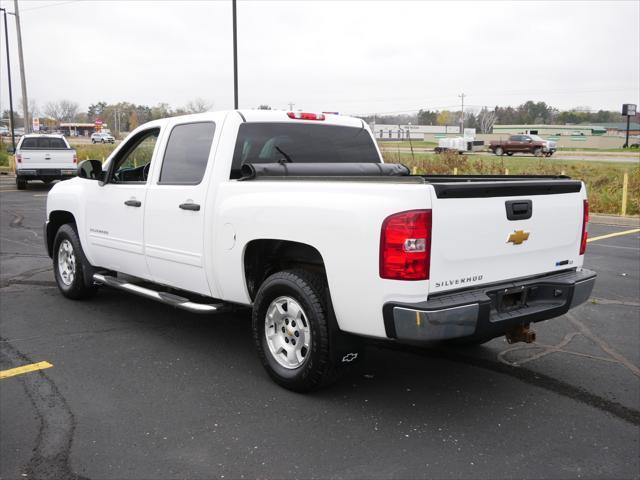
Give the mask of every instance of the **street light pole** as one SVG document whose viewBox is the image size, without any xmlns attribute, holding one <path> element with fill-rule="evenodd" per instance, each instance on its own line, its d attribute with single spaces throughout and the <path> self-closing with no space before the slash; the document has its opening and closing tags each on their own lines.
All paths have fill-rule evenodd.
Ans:
<svg viewBox="0 0 640 480">
<path fill-rule="evenodd" d="M 233 33 L 233 50 L 234 72 L 234 109 L 238 109 L 238 75 L 237 52 L 237 35 L 236 4 L 236 0 L 232 0 L 232 11 Z"/>
<path fill-rule="evenodd" d="M 22 94 L 23 108 L 24 128 L 25 134 L 30 132 L 30 122 L 28 113 L 28 103 L 25 73 L 23 51 L 21 32 L 21 26 L 20 22 L 18 0 L 14 0 L 14 14 L 16 22 L 16 27 L 18 47 L 19 62 L 21 75 L 21 82 Z"/>
<path fill-rule="evenodd" d="M 0 8 L 3 13 L 4 21 L 5 41 L 7 60 L 8 89 L 9 97 L 10 114 L 11 130 L 12 146 L 13 152 L 15 152 L 15 148 L 14 117 L 13 103 L 11 78 L 10 61 L 9 52 L 10 54 L 7 23 L 7 12 L 5 8 Z"/>
<path fill-rule="evenodd" d="M 461 129 L 460 133 L 463 137 L 464 133 L 464 99 L 466 95 L 463 93 L 457 96 L 462 99 L 461 100 Z"/>
</svg>

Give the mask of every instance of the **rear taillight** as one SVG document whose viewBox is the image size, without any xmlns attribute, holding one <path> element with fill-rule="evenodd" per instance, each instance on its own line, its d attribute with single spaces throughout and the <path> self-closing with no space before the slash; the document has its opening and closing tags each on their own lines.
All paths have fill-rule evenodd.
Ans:
<svg viewBox="0 0 640 480">
<path fill-rule="evenodd" d="M 288 117 L 292 119 L 313 120 L 318 120 L 320 121 L 325 120 L 325 115 L 320 113 L 320 114 L 304 112 L 287 112 Z"/>
<path fill-rule="evenodd" d="M 21 163 L 22 162 L 22 158 L 21 154 L 16 154 L 15 157 L 17 163 Z"/>
<path fill-rule="evenodd" d="M 77 154 L 74 153 L 73 158 L 73 163 L 76 164 L 77 164 Z"/>
<path fill-rule="evenodd" d="M 400 280 L 429 280 L 432 220 L 432 210 L 412 210 L 391 215 L 384 220 L 381 231 L 379 272 L 381 278 Z"/>
<path fill-rule="evenodd" d="M 587 244 L 588 234 L 589 209 L 588 200 L 583 200 L 583 213 L 582 232 L 580 249 L 579 254 L 581 255 L 585 254 Z"/>
</svg>

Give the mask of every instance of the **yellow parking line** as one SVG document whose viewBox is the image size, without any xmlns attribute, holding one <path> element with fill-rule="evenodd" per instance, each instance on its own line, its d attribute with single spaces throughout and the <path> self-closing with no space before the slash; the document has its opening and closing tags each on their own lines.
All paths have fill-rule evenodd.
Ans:
<svg viewBox="0 0 640 480">
<path fill-rule="evenodd" d="M 14 376 L 35 371 L 50 368 L 54 366 L 46 361 L 36 363 L 15 368 L 6 370 L 0 371 L 0 379 L 8 378 Z"/>
<path fill-rule="evenodd" d="M 589 238 L 586 242 L 591 242 L 609 238 L 640 232 L 640 228 L 636 228 L 638 229 L 633 229 L 625 231 L 617 232 L 612 233 L 596 237 Z"/>
</svg>

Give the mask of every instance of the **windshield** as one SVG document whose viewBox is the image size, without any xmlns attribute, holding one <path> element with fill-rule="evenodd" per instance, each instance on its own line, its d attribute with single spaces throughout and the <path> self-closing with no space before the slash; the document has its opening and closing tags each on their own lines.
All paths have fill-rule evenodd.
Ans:
<svg viewBox="0 0 640 480">
<path fill-rule="evenodd" d="M 242 165 L 246 163 L 275 163 L 279 162 L 300 163 L 380 163 L 381 161 L 370 134 L 365 128 L 315 124 L 275 123 L 245 123 L 240 126 L 234 153 L 231 178 L 239 178 Z"/>
<path fill-rule="evenodd" d="M 530 135 L 530 138 L 535 141 L 539 141 L 543 142 L 546 141 L 537 135 Z"/>
</svg>

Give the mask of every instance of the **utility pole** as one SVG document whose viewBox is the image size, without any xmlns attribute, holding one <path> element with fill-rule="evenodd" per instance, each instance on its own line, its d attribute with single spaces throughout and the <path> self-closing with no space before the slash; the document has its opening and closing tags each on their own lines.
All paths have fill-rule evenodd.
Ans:
<svg viewBox="0 0 640 480">
<path fill-rule="evenodd" d="M 14 131 L 15 127 L 14 120 L 14 112 L 13 108 L 12 87 L 11 78 L 10 61 L 9 52 L 10 52 L 8 35 L 7 18 L 7 12 L 5 8 L 0 8 L 3 13 L 4 21 L 5 41 L 7 60 L 8 89 L 9 96 L 10 116 L 11 127 L 12 149 L 15 154 L 15 135 Z"/>
<path fill-rule="evenodd" d="M 237 50 L 237 39 L 236 0 L 232 0 L 232 11 L 233 33 L 233 49 L 234 71 L 234 109 L 238 109 L 238 73 Z"/>
<path fill-rule="evenodd" d="M 21 76 L 22 99 L 23 105 L 24 130 L 25 134 L 31 132 L 31 125 L 28 113 L 28 101 L 26 84 L 24 62 L 22 41 L 21 32 L 21 26 L 20 22 L 18 0 L 14 0 L 14 12 L 16 23 L 19 61 Z"/>
<path fill-rule="evenodd" d="M 464 99 L 466 95 L 463 93 L 457 96 L 462 99 L 461 100 L 461 121 L 460 119 L 461 129 L 460 134 L 464 136 Z"/>
</svg>

